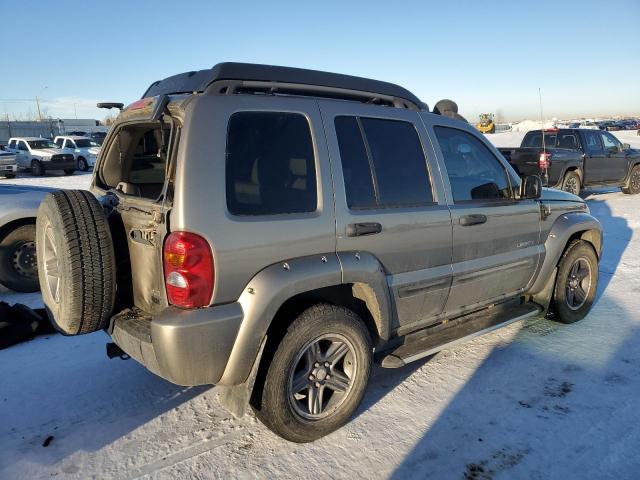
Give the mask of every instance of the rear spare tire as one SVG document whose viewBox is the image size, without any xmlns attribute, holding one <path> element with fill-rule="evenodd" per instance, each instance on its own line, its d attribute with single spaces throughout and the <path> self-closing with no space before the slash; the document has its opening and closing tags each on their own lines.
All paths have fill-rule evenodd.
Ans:
<svg viewBox="0 0 640 480">
<path fill-rule="evenodd" d="M 115 295 L 115 262 L 113 244 L 107 220 L 100 204 L 90 192 L 79 190 L 66 190 L 48 194 L 39 207 L 36 225 L 36 237 L 38 272 L 44 302 L 52 322 L 62 334 L 75 335 L 93 332 L 105 328 L 113 310 Z"/>
</svg>

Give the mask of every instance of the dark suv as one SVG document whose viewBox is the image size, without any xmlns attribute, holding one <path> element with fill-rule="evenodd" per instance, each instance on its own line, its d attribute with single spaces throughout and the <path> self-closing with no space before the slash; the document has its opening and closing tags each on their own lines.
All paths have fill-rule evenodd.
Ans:
<svg viewBox="0 0 640 480">
<path fill-rule="evenodd" d="M 59 191 L 48 196 L 41 205 L 37 222 L 38 267 L 45 303 L 59 329 L 70 336 L 105 329 L 116 343 L 108 346 L 109 355 L 128 354 L 155 373 L 179 385 L 215 384 L 222 387 L 221 402 L 237 415 L 250 404 L 267 427 L 291 441 L 306 442 L 327 434 L 346 423 L 363 398 L 374 359 L 383 367 L 396 368 L 502 325 L 551 311 L 558 320 L 571 323 L 587 315 L 596 293 L 602 239 L 600 225 L 580 198 L 562 191 L 543 190 L 538 176 L 519 177 L 498 151 L 467 123 L 459 120 L 450 101 L 431 111 L 414 94 L 396 85 L 352 76 L 283 67 L 227 63 L 208 70 L 180 74 L 152 84 L 140 100 L 124 109 L 108 134 L 94 171 L 91 191 Z"/>
</svg>

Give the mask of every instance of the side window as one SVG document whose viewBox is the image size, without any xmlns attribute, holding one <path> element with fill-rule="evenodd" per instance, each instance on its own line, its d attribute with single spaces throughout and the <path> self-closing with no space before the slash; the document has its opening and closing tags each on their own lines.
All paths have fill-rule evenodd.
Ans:
<svg viewBox="0 0 640 480">
<path fill-rule="evenodd" d="M 428 173 L 426 159 L 417 133 L 413 124 L 404 121 L 340 116 L 334 120 L 336 130 L 344 178 L 348 206 L 353 209 L 376 208 L 388 208 L 408 206 L 425 206 L 433 203 L 433 195 Z"/>
<path fill-rule="evenodd" d="M 542 147 L 542 141 L 543 133 L 540 131 L 535 131 L 533 132 L 528 132 L 525 136 L 522 143 L 521 147 L 534 147 L 532 148 Z M 544 132 L 544 139 L 545 147 L 549 148 L 553 148 L 556 144 L 557 138 L 557 134 L 550 132 Z"/>
<path fill-rule="evenodd" d="M 586 148 L 588 152 L 595 153 L 602 152 L 603 148 L 602 143 L 600 137 L 600 132 L 591 130 L 585 130 L 584 135 L 586 144 Z"/>
<path fill-rule="evenodd" d="M 65 148 L 74 149 L 76 148 L 74 143 L 73 140 L 67 139 L 66 142 Z"/>
<path fill-rule="evenodd" d="M 8 144 L 8 148 L 11 148 L 12 149 L 16 147 L 16 141 L 14 140 L 10 140 L 10 142 Z"/>
<path fill-rule="evenodd" d="M 229 212 L 235 215 L 267 215 L 291 213 L 312 212 L 317 209 L 317 191 L 316 170 L 312 138 L 309 123 L 303 115 L 294 113 L 266 112 L 240 112 L 232 115 L 229 121 L 227 136 L 226 157 L 226 191 L 227 205 Z"/>
<path fill-rule="evenodd" d="M 605 151 L 617 151 L 621 150 L 621 143 L 611 134 L 607 132 L 600 132 L 602 139 Z"/>
<path fill-rule="evenodd" d="M 64 140 L 60 138 L 59 138 L 54 141 L 55 145 L 59 148 L 62 148 L 62 143 L 63 145 Z"/>
<path fill-rule="evenodd" d="M 28 149 L 25 142 L 23 141 L 18 141 L 18 150 L 24 151 L 28 151 Z"/>
<path fill-rule="evenodd" d="M 437 140 L 443 155 L 455 203 L 479 200 L 498 200 L 512 198 L 511 190 L 506 169 L 488 148 L 476 137 L 464 131 L 447 127 L 434 127 Z"/>
<path fill-rule="evenodd" d="M 571 132 L 560 132 L 558 142 L 558 148 L 571 149 L 575 149 L 579 148 L 578 140 L 576 134 Z"/>
</svg>

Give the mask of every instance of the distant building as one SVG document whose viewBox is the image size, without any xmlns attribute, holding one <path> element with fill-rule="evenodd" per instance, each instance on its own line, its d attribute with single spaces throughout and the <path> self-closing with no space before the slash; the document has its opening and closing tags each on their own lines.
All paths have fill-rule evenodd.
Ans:
<svg viewBox="0 0 640 480">
<path fill-rule="evenodd" d="M 42 121 L 0 121 L 0 145 L 6 145 L 11 137 L 35 137 L 52 138 L 58 135 L 70 134 L 72 132 L 76 132 L 73 134 L 87 134 L 95 132 L 107 132 L 109 127 L 100 124 L 98 120 L 92 119 L 47 119 Z"/>
</svg>

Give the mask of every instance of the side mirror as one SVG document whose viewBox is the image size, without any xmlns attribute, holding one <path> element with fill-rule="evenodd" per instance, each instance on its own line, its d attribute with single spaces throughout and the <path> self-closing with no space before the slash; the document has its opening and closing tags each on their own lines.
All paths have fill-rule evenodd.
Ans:
<svg viewBox="0 0 640 480">
<path fill-rule="evenodd" d="M 521 178 L 520 191 L 520 199 L 537 199 L 541 197 L 542 191 L 542 181 L 540 177 L 536 175 L 525 175 Z"/>
<path fill-rule="evenodd" d="M 623 150 L 627 150 L 631 148 L 630 144 L 626 143 L 622 143 L 624 144 L 622 146 Z"/>
</svg>

